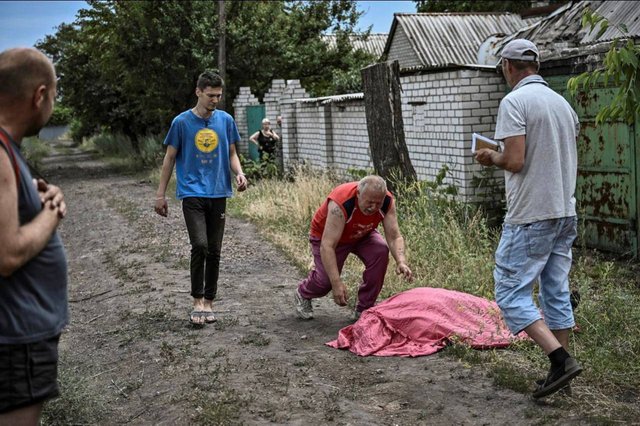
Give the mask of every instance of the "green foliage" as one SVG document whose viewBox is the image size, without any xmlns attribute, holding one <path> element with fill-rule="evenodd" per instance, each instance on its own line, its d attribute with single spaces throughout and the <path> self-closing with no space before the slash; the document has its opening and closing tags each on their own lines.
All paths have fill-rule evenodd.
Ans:
<svg viewBox="0 0 640 426">
<path fill-rule="evenodd" d="M 72 121 L 72 116 L 73 112 L 72 109 L 60 103 L 57 103 L 51 116 L 47 124 L 49 126 L 60 126 L 69 125 Z"/>
<path fill-rule="evenodd" d="M 95 148 L 103 155 L 107 157 L 114 157 L 127 158 L 132 157 L 135 153 L 133 146 L 129 137 L 122 134 L 113 134 L 104 132 L 99 134 L 91 139 Z"/>
<path fill-rule="evenodd" d="M 347 168 L 347 173 L 351 178 L 355 180 L 359 180 L 369 175 L 371 175 L 375 173 L 376 172 L 372 169 L 365 169 L 351 168 Z"/>
<path fill-rule="evenodd" d="M 25 158 L 31 165 L 37 169 L 41 168 L 42 163 L 42 159 L 48 156 L 51 152 L 51 147 L 44 142 L 40 139 L 36 137 L 31 137 L 23 139 L 20 149 Z"/>
<path fill-rule="evenodd" d="M 139 145 L 140 150 L 139 157 L 144 168 L 158 168 L 162 163 L 164 155 L 163 140 L 162 136 L 156 135 L 149 135 L 142 138 Z"/>
<path fill-rule="evenodd" d="M 142 136 L 165 133 L 173 117 L 195 104 L 194 88 L 197 77 L 203 70 L 216 68 L 220 26 L 216 9 L 220 3 L 199 1 L 125 2 L 114 0 L 88 0 L 88 8 L 80 10 L 74 23 L 60 25 L 55 35 L 48 36 L 37 46 L 53 58 L 60 76 L 59 87 L 62 103 L 72 111 L 75 120 L 72 133 L 74 140 L 79 142 L 101 130 L 128 135 L 137 153 Z M 228 106 L 241 86 L 250 86 L 260 97 L 267 91 L 273 78 L 300 79 L 307 90 L 316 95 L 332 94 L 336 89 L 357 88 L 359 84 L 350 73 L 372 59 L 361 52 L 352 52 L 348 37 L 352 34 L 359 15 L 355 2 L 343 0 L 320 1 L 226 2 L 226 98 Z M 321 37 L 327 31 L 339 34 L 337 48 L 330 50 Z"/>
<path fill-rule="evenodd" d="M 466 1 L 436 0 L 413 0 L 417 5 L 417 11 L 420 13 L 445 12 L 510 12 L 517 13 L 522 11 L 531 7 L 531 0 L 525 0 L 495 1 L 488 0 Z M 553 0 L 551 3 L 555 3 Z"/>
<path fill-rule="evenodd" d="M 264 154 L 263 158 L 259 161 L 255 161 L 240 154 L 239 156 L 243 171 L 248 179 L 253 182 L 263 179 L 268 179 L 277 178 L 279 175 L 279 171 L 277 166 L 272 158 L 270 158 L 268 154 Z"/>
<path fill-rule="evenodd" d="M 618 89 L 611 104 L 603 106 L 596 116 L 596 125 L 609 121 L 622 120 L 630 125 L 635 123 L 637 117 L 640 112 L 640 45 L 636 45 L 631 37 L 624 42 L 619 37 L 614 39 L 603 61 L 602 67 L 595 70 L 583 73 L 568 80 L 567 87 L 573 97 L 581 90 L 585 91 L 600 84 L 607 85 L 611 84 Z M 609 21 L 587 7 L 583 13 L 582 26 L 589 29 L 590 33 L 597 29 L 597 39 L 609 28 Z M 615 27 L 624 37 L 629 33 L 624 25 L 616 25 Z"/>
</svg>

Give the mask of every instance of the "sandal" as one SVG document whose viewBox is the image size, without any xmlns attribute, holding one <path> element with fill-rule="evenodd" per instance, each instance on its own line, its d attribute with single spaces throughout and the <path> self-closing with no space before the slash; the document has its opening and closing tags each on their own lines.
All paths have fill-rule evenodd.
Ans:
<svg viewBox="0 0 640 426">
<path fill-rule="evenodd" d="M 205 323 L 209 324 L 217 321 L 217 319 L 212 311 L 201 311 L 202 315 L 205 319 Z"/>
<path fill-rule="evenodd" d="M 189 322 L 194 325 L 204 325 L 206 321 L 205 317 L 206 313 L 202 311 L 194 310 L 189 314 Z"/>
</svg>

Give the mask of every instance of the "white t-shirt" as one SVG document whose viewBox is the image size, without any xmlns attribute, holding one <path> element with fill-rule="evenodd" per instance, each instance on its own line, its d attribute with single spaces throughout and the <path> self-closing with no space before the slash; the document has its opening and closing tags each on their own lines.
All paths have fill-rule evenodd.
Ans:
<svg viewBox="0 0 640 426">
<path fill-rule="evenodd" d="M 507 205 L 506 223 L 517 224 L 525 224 L 549 219 L 576 216 L 575 195 L 577 167 L 577 152 L 576 141 L 579 130 L 579 121 L 576 113 L 562 96 L 550 89 L 545 81 L 537 74 L 522 79 L 500 103 L 494 139 L 503 140 L 509 137 L 525 135 L 525 156 L 523 169 L 516 174 L 505 170 L 505 182 Z"/>
</svg>

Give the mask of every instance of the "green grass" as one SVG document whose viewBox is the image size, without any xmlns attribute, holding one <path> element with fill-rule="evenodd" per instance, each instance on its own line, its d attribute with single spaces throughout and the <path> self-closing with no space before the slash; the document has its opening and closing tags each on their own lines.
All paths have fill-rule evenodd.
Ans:
<svg viewBox="0 0 640 426">
<path fill-rule="evenodd" d="M 61 357 L 58 368 L 58 378 L 60 390 L 60 396 L 45 403 L 42 418 L 42 425 L 96 424 L 104 420 L 103 416 L 108 411 L 106 407 L 106 398 L 90 388 L 91 379 L 86 372 L 78 371 L 76 367 L 64 357 Z"/>
<path fill-rule="evenodd" d="M 638 418 L 640 411 L 640 331 L 640 285 L 636 265 L 607 260 L 599 253 L 579 248 L 574 250 L 574 263 L 571 275 L 571 288 L 580 290 L 582 301 L 576 312 L 576 321 L 581 331 L 572 335 L 572 351 L 585 368 L 576 385 L 588 391 L 576 392 L 569 403 L 574 411 L 580 408 L 581 415 L 592 418 Z M 493 280 L 494 254 L 500 235 L 499 229 L 489 227 L 481 211 L 452 202 L 447 192 L 430 182 L 400 188 L 397 204 L 400 227 L 405 239 L 407 255 L 416 280 L 411 284 L 401 280 L 394 273 L 395 263 L 391 261 L 380 300 L 413 287 L 442 287 L 493 299 Z M 308 240 L 309 225 L 313 214 L 329 192 L 338 182 L 330 176 L 301 170 L 290 181 L 263 180 L 230 200 L 228 207 L 230 214 L 237 215 L 256 223 L 263 234 L 281 248 L 304 273 L 312 261 Z M 508 349 L 482 352 L 456 345 L 448 347 L 443 352 L 466 363 L 482 365 L 497 385 L 525 393 L 532 391 L 534 381 L 545 376 L 549 361 L 541 350 L 532 342 L 519 342 Z M 352 294 L 356 294 L 363 267 L 357 259 L 350 257 L 345 266 L 342 275 Z"/>
<path fill-rule="evenodd" d="M 30 137 L 24 139 L 21 144 L 20 149 L 21 152 L 25 158 L 31 165 L 37 169 L 41 168 L 42 164 L 42 160 L 50 154 L 52 150 L 51 146 L 42 140 L 36 137 Z"/>
</svg>

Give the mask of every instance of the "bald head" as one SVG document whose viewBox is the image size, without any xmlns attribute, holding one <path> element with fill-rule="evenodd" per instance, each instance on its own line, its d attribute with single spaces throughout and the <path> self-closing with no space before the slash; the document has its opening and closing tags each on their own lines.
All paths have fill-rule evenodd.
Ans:
<svg viewBox="0 0 640 426">
<path fill-rule="evenodd" d="M 55 73 L 54 68 L 51 62 L 44 54 L 37 50 L 32 48 L 14 48 L 3 51 L 0 55 L 0 106 L 5 107 L 12 106 L 19 102 L 29 99 L 37 88 L 42 85 L 51 86 L 55 81 Z"/>
</svg>

